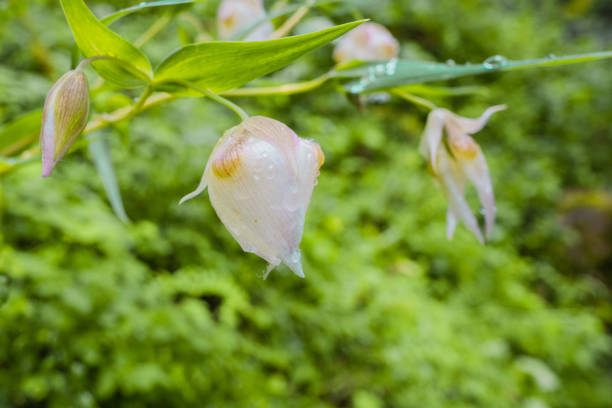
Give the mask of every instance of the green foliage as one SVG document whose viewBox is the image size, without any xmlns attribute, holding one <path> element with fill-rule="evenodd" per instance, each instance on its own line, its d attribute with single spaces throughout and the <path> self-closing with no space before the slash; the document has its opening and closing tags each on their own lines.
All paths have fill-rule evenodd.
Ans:
<svg viewBox="0 0 612 408">
<path fill-rule="evenodd" d="M 206 0 L 158 0 L 160 1 L 141 2 L 134 6 L 119 10 L 99 20 L 104 24 L 109 25 L 119 19 L 135 12 L 144 10 L 148 8 L 166 6 L 174 6 L 182 4 L 187 4 Z"/>
<path fill-rule="evenodd" d="M 477 135 L 492 171 L 500 216 L 490 244 L 482 246 L 462 227 L 450 243 L 444 238 L 446 201 L 427 173 L 416 148 L 426 115 L 401 101 L 369 106 L 361 113 L 330 85 L 313 94 L 239 100 L 250 113 L 271 116 L 288 124 L 301 136 L 317 139 L 327 156 L 307 218 L 302 248 L 307 279 L 301 280 L 282 267 L 263 282 L 264 261 L 243 252 L 215 216 L 206 194 L 180 207 L 177 200 L 197 184 L 209 154 L 222 132 L 237 123 L 232 113 L 208 100 L 184 100 L 160 107 L 113 128 L 109 135 L 118 184 L 132 223 L 123 225 L 114 215 L 93 164 L 82 150 L 67 156 L 52 178 L 41 180 L 39 163 L 26 166 L 0 179 L 0 406 L 14 407 L 450 407 L 514 407 L 608 408 L 612 399 L 610 254 L 578 262 L 574 250 L 598 232 L 594 229 L 581 233 L 565 221 L 572 210 L 603 215 L 610 197 L 603 193 L 588 202 L 563 199 L 572 190 L 610 190 L 612 83 L 606 61 L 565 68 L 468 78 L 439 85 L 477 87 L 488 92 L 450 96 L 443 88 L 422 89 L 438 104 L 472 117 L 489 105 L 506 102 L 509 107 Z M 606 3 L 591 3 L 592 10 L 576 15 L 554 2 L 419 1 L 380 1 L 360 10 L 366 16 L 385 24 L 402 40 L 403 59 L 478 61 L 499 53 L 516 60 L 554 52 L 561 55 L 602 48 L 611 16 L 602 12 Z M 0 24 L 0 80 L 20 78 L 10 95 L 0 92 L 0 120 L 3 124 L 41 104 L 55 74 L 69 69 L 70 36 L 55 2 L 10 2 L 6 27 Z M 330 48 L 323 48 L 271 79 L 278 81 L 311 78 L 330 68 Z M 117 28 L 129 40 L 158 18 L 154 10 L 118 21 Z M 92 105 L 99 113 L 123 106 L 125 98 L 107 86 L 96 91 Z M 147 45 L 147 55 L 162 56 L 177 45 L 172 27 Z M 195 4 L 191 12 L 202 19 L 214 13 L 213 1 Z M 611 219 L 596 215 L 595 222 L 602 226 Z M 339 10 L 336 21 L 347 21 L 348 15 Z M 29 100 L 41 83 L 48 86 Z"/>
<path fill-rule="evenodd" d="M 136 47 L 101 23 L 85 4 L 83 0 L 61 0 L 61 4 L 77 44 L 82 53 L 88 58 L 106 55 L 125 62 L 121 63 L 113 61 L 97 61 L 92 64 L 99 74 L 105 79 L 123 87 L 134 87 L 146 84 L 146 79 L 152 76 L 152 67 L 147 57 Z"/>
<path fill-rule="evenodd" d="M 612 58 L 612 51 L 608 51 L 562 57 L 551 55 L 545 58 L 520 61 L 509 61 L 505 56 L 495 55 L 488 58 L 481 64 L 471 64 L 458 65 L 450 59 L 448 63 L 439 63 L 399 60 L 394 60 L 381 64 L 371 64 L 355 69 L 340 71 L 339 75 L 350 77 L 355 76 L 362 78 L 358 81 L 350 83 L 345 87 L 349 92 L 356 93 L 398 87 L 410 84 L 444 80 L 473 75 L 477 75 L 494 72 L 509 71 L 540 67 L 553 67 L 561 65 L 594 61 L 601 59 Z"/>
<path fill-rule="evenodd" d="M 217 93 L 232 89 L 284 67 L 309 51 L 322 46 L 337 38 L 363 22 L 363 20 L 337 26 L 327 29 L 308 34 L 260 42 L 208 42 L 186 46 L 178 50 L 163 61 L 155 72 L 155 81 L 160 82 L 170 82 L 174 80 L 186 80 Z"/>
</svg>

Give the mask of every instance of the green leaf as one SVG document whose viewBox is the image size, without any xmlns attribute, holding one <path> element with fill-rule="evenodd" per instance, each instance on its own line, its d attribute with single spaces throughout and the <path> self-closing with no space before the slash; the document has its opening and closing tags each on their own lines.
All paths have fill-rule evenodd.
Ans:
<svg viewBox="0 0 612 408">
<path fill-rule="evenodd" d="M 106 193 L 112 208 L 115 213 L 120 220 L 125 223 L 129 223 L 129 219 L 125 211 L 121 195 L 115 173 L 109 148 L 107 139 L 103 137 L 99 137 L 91 140 L 88 146 L 94 164 L 103 184 Z"/>
<path fill-rule="evenodd" d="M 512 61 L 500 56 L 494 56 L 479 64 L 466 64 L 462 65 L 399 60 L 393 60 L 383 63 L 365 65 L 360 67 L 339 72 L 335 77 L 362 77 L 359 81 L 350 82 L 345 87 L 349 93 L 359 93 L 396 87 L 411 84 L 450 79 L 465 76 L 483 74 L 493 72 L 510 71 L 531 68 L 562 65 L 612 58 L 612 51 L 590 53 L 558 57 L 552 55 L 548 57 L 539 59 L 516 61 Z"/>
<path fill-rule="evenodd" d="M 93 62 L 92 65 L 103 78 L 122 87 L 135 87 L 145 85 L 152 74 L 151 64 L 146 56 L 132 44 L 108 28 L 98 20 L 85 4 L 83 0 L 60 0 L 67 20 L 71 28 L 75 40 L 82 53 L 88 58 L 103 55 L 112 57 L 125 62 L 121 63 L 105 60 Z"/>
<path fill-rule="evenodd" d="M 141 2 L 135 6 L 119 10 L 105 17 L 100 20 L 103 24 L 108 25 L 112 24 L 115 21 L 125 16 L 144 9 L 148 8 L 164 6 L 170 6 L 183 4 L 194 3 L 200 2 L 205 0 L 159 0 L 161 1 Z"/>
<path fill-rule="evenodd" d="M 156 82 L 171 82 L 175 80 L 189 81 L 201 87 L 217 93 L 229 90 L 284 67 L 305 53 L 326 44 L 367 20 L 361 20 L 308 34 L 267 41 L 255 42 L 206 42 L 187 46 L 180 49 L 165 59 L 156 70 L 155 77 Z"/>
<path fill-rule="evenodd" d="M 39 137 L 42 119 L 42 109 L 27 113 L 17 118 L 13 121 L 1 127 L 0 128 L 0 156 L 8 156 L 17 152 L 33 143 Z"/>
</svg>

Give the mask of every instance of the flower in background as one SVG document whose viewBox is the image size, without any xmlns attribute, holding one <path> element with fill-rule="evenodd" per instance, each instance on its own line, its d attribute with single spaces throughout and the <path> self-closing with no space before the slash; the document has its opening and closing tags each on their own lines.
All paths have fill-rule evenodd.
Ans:
<svg viewBox="0 0 612 408">
<path fill-rule="evenodd" d="M 362 24 L 344 36 L 340 41 L 336 47 L 333 54 L 334 60 L 338 63 L 346 63 L 354 60 L 367 61 L 386 61 L 397 57 L 399 52 L 399 43 L 385 27 L 379 24 L 370 22 Z"/>
<path fill-rule="evenodd" d="M 485 236 L 489 236 L 493 228 L 495 217 L 495 206 L 493 190 L 488 167 L 483 153 L 479 146 L 470 135 L 480 131 L 493 113 L 505 109 L 506 105 L 499 105 L 488 108 L 478 119 L 470 119 L 459 116 L 448 110 L 439 108 L 432 111 L 429 115 L 419 149 L 422 155 L 427 159 L 433 174 L 441 186 L 449 202 L 447 214 L 447 236 L 449 240 L 453 235 L 457 224 L 460 219 L 476 236 L 480 242 L 484 244 L 484 238 L 476 219 L 464 196 L 466 180 L 470 180 L 475 186 L 481 203 L 484 209 L 485 221 Z M 446 141 L 442 140 L 444 131 L 447 137 Z"/>
<path fill-rule="evenodd" d="M 69 149 L 85 127 L 88 119 L 89 109 L 89 94 L 86 76 L 80 69 L 69 71 L 60 78 L 51 89 L 47 96 L 44 106 L 40 138 L 42 157 L 42 177 L 48 177 L 53 169 Z"/>
<path fill-rule="evenodd" d="M 218 33 L 221 40 L 233 40 L 235 35 L 238 35 L 246 29 L 253 28 L 243 39 L 245 41 L 262 41 L 267 39 L 273 32 L 274 28 L 268 19 L 255 27 L 251 26 L 266 15 L 262 0 L 223 0 L 220 5 L 217 12 L 217 17 Z"/>
<path fill-rule="evenodd" d="M 270 265 L 268 272 L 283 261 L 297 276 L 304 277 L 299 246 L 302 236 L 305 216 L 324 156 L 317 142 L 298 137 L 289 127 L 278 121 L 264 117 L 258 116 L 250 118 L 225 132 L 215 147 L 208 161 L 200 184 L 196 190 L 183 198 L 181 203 L 198 195 L 207 187 L 212 205 L 220 219 L 245 252 L 254 253 L 267 261 Z"/>
</svg>

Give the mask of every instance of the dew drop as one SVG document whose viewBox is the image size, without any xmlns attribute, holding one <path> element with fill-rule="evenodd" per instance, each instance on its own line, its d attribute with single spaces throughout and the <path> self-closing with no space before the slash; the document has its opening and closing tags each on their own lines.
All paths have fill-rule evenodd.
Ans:
<svg viewBox="0 0 612 408">
<path fill-rule="evenodd" d="M 446 61 L 446 65 L 451 66 L 455 66 L 456 64 L 456 63 L 453 59 L 449 59 Z"/>
<path fill-rule="evenodd" d="M 483 63 L 483 65 L 485 69 L 495 69 L 503 67 L 507 62 L 507 58 L 501 55 L 495 55 L 486 59 Z"/>
<path fill-rule="evenodd" d="M 398 60 L 394 58 L 387 62 L 385 66 L 385 71 L 386 75 L 394 75 L 397 67 L 397 64 Z"/>
<path fill-rule="evenodd" d="M 555 59 L 558 57 L 553 53 L 549 54 L 548 54 L 547 58 L 550 59 Z"/>
</svg>

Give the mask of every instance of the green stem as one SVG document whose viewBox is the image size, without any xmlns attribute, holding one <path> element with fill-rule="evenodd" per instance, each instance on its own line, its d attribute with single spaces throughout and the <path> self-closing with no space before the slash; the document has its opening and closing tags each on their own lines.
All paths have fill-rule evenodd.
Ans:
<svg viewBox="0 0 612 408">
<path fill-rule="evenodd" d="M 159 18 L 153 25 L 134 42 L 134 45 L 138 48 L 142 47 L 143 45 L 154 37 L 162 30 L 171 22 L 171 16 L 169 12 L 167 12 Z"/>
<path fill-rule="evenodd" d="M 407 101 L 419 106 L 427 108 L 429 110 L 433 110 L 437 108 L 433 103 L 423 98 L 418 97 L 412 94 L 393 89 L 389 92 Z"/>
<path fill-rule="evenodd" d="M 275 95 L 289 95 L 307 92 L 319 87 L 332 77 L 332 72 L 329 72 L 311 80 L 293 83 L 289 83 L 275 86 L 242 88 L 235 89 L 222 93 L 222 95 L 229 96 L 252 96 Z"/>
<path fill-rule="evenodd" d="M 184 86 L 188 88 L 192 89 L 213 100 L 229 108 L 244 121 L 250 117 L 242 108 L 225 98 L 195 84 L 191 83 L 187 81 L 179 80 L 170 80 L 164 83 L 173 83 Z"/>
<path fill-rule="evenodd" d="M 298 8 L 277 30 L 272 33 L 268 39 L 271 40 L 280 38 L 288 34 L 299 22 L 310 10 L 310 9 L 315 2 L 314 0 L 309 0 L 306 4 Z"/>
<path fill-rule="evenodd" d="M 74 69 L 81 70 L 91 63 L 100 60 L 107 60 L 111 61 L 116 62 L 122 65 L 129 71 L 136 76 L 140 78 L 144 81 L 150 84 L 153 80 L 149 76 L 128 62 L 121 59 L 110 56 L 102 55 L 88 58 L 80 62 L 78 66 Z"/>
</svg>

